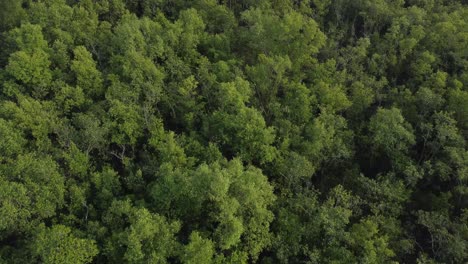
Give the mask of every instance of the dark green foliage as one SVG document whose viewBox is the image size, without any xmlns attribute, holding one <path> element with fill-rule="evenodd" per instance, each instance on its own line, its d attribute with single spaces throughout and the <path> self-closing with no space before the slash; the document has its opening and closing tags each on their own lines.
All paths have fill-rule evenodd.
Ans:
<svg viewBox="0 0 468 264">
<path fill-rule="evenodd" d="M 301 1 L 257 0 L 0 0 L 0 263 L 183 263 L 187 264 L 256 263 L 468 263 L 468 9 L 467 1 L 437 0 L 307 0 Z"/>
</svg>

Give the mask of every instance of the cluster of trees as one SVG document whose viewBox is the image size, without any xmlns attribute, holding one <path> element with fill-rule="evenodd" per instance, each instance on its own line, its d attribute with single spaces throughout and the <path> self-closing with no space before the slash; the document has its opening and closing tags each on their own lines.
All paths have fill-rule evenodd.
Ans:
<svg viewBox="0 0 468 264">
<path fill-rule="evenodd" d="M 466 263 L 468 259 L 468 2 L 451 0 L 101 0 L 1 0 L 0 9 L 0 263 L 421 263 Z"/>
</svg>

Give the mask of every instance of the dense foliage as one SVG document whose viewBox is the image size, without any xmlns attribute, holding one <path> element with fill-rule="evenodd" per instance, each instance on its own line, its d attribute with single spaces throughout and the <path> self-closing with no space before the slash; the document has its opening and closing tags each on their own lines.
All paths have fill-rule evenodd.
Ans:
<svg viewBox="0 0 468 264">
<path fill-rule="evenodd" d="M 0 263 L 422 263 L 468 263 L 468 2 L 450 0 L 130 0 L 0 0 Z"/>
</svg>

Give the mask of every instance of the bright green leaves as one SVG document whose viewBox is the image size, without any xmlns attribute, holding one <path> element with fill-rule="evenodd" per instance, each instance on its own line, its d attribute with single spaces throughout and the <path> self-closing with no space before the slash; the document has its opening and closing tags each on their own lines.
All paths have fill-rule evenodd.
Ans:
<svg viewBox="0 0 468 264">
<path fill-rule="evenodd" d="M 57 104 L 57 108 L 61 109 L 65 113 L 69 113 L 77 109 L 78 109 L 86 103 L 86 98 L 82 88 L 80 87 L 73 87 L 68 85 L 64 83 L 59 82 L 56 86 L 60 86 L 59 91 L 58 90 L 55 97 L 55 101 Z"/>
<path fill-rule="evenodd" d="M 375 161 L 380 162 L 382 169 L 390 165 L 391 170 L 403 174 L 408 184 L 414 185 L 422 176 L 413 162 L 408 156 L 410 148 L 416 143 L 412 128 L 410 124 L 406 122 L 399 109 L 395 108 L 387 109 L 379 108 L 374 116 L 372 116 L 369 122 L 369 133 L 370 131 L 369 141 L 370 147 L 374 154 Z"/>
<path fill-rule="evenodd" d="M 52 77 L 49 68 L 50 63 L 48 59 L 48 55 L 42 51 L 36 51 L 30 54 L 23 51 L 18 52 L 14 53 L 10 56 L 9 63 L 7 67 L 7 71 L 15 80 L 20 82 L 28 87 L 33 88 L 33 95 L 36 97 L 43 97 L 46 93 L 46 89 L 50 84 Z"/>
<path fill-rule="evenodd" d="M 186 55 L 193 56 L 196 54 L 195 49 L 199 43 L 203 32 L 205 28 L 205 25 L 202 19 L 195 9 L 188 9 L 180 12 L 179 17 L 175 24 L 176 27 L 180 27 L 182 30 L 179 41 L 178 40 L 178 45 L 184 52 L 185 50 Z"/>
<path fill-rule="evenodd" d="M 26 143 L 26 141 L 23 137 L 22 133 L 13 127 L 12 123 L 0 118 L 0 138 L 2 139 L 0 142 L 0 153 L 2 153 L 0 157 L 0 161 L 5 161 L 13 158 L 17 155 L 23 153 L 23 148 Z"/>
<path fill-rule="evenodd" d="M 362 203 L 361 208 L 365 208 L 365 210 L 369 210 L 371 214 L 368 218 L 360 221 L 373 222 L 364 225 L 372 225 L 378 228 L 378 236 L 374 236 L 371 240 L 375 241 L 381 239 L 378 245 L 374 243 L 374 246 L 383 245 L 389 249 L 391 249 L 396 255 L 405 254 L 414 250 L 414 245 L 411 239 L 405 236 L 403 227 L 404 223 L 399 218 L 405 214 L 405 208 L 412 191 L 403 180 L 397 178 L 394 173 L 388 173 L 384 175 L 378 175 L 376 179 L 372 179 L 361 175 L 355 178 L 356 193 L 360 194 L 359 200 Z M 383 260 L 394 255 L 388 255 L 384 252 L 381 252 Z M 354 246 L 360 246 L 358 243 Z M 374 248 L 377 251 L 381 249 Z"/>
<path fill-rule="evenodd" d="M 340 184 L 331 190 L 329 196 L 325 202 L 321 205 L 322 209 L 319 214 L 322 222 L 323 220 L 323 226 L 325 235 L 330 237 L 331 243 L 339 243 L 339 241 L 345 239 L 346 235 L 343 229 L 350 222 L 349 218 L 351 217 L 352 213 L 352 207 L 355 199 L 352 194 L 345 190 Z"/>
<path fill-rule="evenodd" d="M 69 5 L 66 0 L 55 0 L 49 1 L 33 2 L 29 4 L 28 11 L 28 15 L 27 19 L 31 23 L 37 24 L 43 27 L 45 34 L 49 39 L 61 41 L 71 46 L 76 45 L 83 45 L 90 46 L 95 44 L 94 39 L 99 22 L 94 6 L 93 8 L 88 1 L 87 1 L 73 5 Z"/>
<path fill-rule="evenodd" d="M 64 158 L 67 164 L 68 170 L 70 174 L 78 178 L 82 179 L 86 177 L 88 170 L 90 167 L 90 163 L 88 155 L 85 153 L 79 150 L 77 146 L 73 143 L 71 143 L 69 149 L 68 153 L 64 153 Z"/>
<path fill-rule="evenodd" d="M 456 121 L 446 112 L 440 112 L 434 114 L 433 119 L 434 117 L 434 132 L 435 136 L 432 147 L 433 147 L 435 152 L 440 151 L 450 151 L 450 149 L 458 147 L 462 147 L 465 145 L 465 141 L 460 134 L 458 129 L 456 125 Z"/>
<path fill-rule="evenodd" d="M 219 88 L 215 95 L 219 109 L 215 111 L 207 118 L 204 129 L 205 134 L 211 142 L 214 142 L 222 146 L 227 150 L 225 154 L 229 156 L 238 156 L 245 160 L 253 160 L 263 163 L 268 162 L 273 160 L 275 156 L 275 149 L 271 145 L 274 140 L 274 130 L 266 125 L 264 118 L 256 109 L 246 106 L 252 92 L 248 82 L 240 78 L 236 78 L 235 82 L 225 83 L 221 83 Z"/>
<path fill-rule="evenodd" d="M 303 143 L 299 142 L 295 144 L 302 144 L 297 147 L 303 152 L 306 157 L 318 163 L 325 160 L 336 160 L 349 158 L 352 154 L 352 147 L 349 143 L 353 136 L 352 131 L 348 130 L 346 120 L 340 116 L 324 112 L 305 127 L 305 134 L 304 138 L 308 141 Z"/>
<path fill-rule="evenodd" d="M 244 168 L 239 160 L 234 160 L 222 166 L 218 164 L 202 165 L 193 171 L 176 169 L 166 163 L 161 167 L 159 179 L 155 181 L 151 190 L 151 194 L 158 211 L 165 211 L 183 221 L 193 231 L 198 230 L 210 235 L 209 237 L 215 241 L 218 249 L 243 252 L 253 258 L 257 257 L 260 251 L 268 245 L 270 240 L 269 229 L 269 224 L 272 220 L 272 214 L 268 208 L 274 200 L 272 189 L 266 178 L 259 170 L 252 167 Z"/>
<path fill-rule="evenodd" d="M 115 54 L 122 54 L 134 52 L 143 52 L 151 48 L 146 43 L 150 39 L 146 40 L 145 36 L 153 37 L 153 35 L 149 32 L 154 29 L 154 33 L 158 33 L 160 29 L 160 25 L 152 21 L 144 20 L 139 20 L 134 16 L 129 14 L 124 16 L 120 22 L 116 25 L 111 36 L 112 40 L 110 43 L 111 44 Z M 156 53 L 149 53 L 152 54 L 161 54 L 164 48 L 163 48 L 160 37 L 156 37 L 151 43 L 152 45 L 151 49 Z M 143 34 L 142 29 L 145 24 L 148 32 L 148 34 Z M 155 39 L 160 43 L 154 43 Z"/>
<path fill-rule="evenodd" d="M 137 109 L 135 109 L 133 105 L 128 105 L 120 101 L 116 100 L 112 101 L 112 105 L 109 111 L 109 116 L 113 119 L 112 123 L 112 141 L 118 144 L 123 145 L 127 143 L 134 144 L 142 132 L 141 129 L 141 117 L 139 114 Z"/>
<path fill-rule="evenodd" d="M 151 95 L 153 98 L 153 103 L 157 100 L 160 95 L 162 83 L 164 76 L 163 74 L 150 59 L 146 58 L 140 53 L 133 51 L 128 51 L 122 56 L 118 56 L 114 57 L 115 68 L 120 70 L 119 74 L 122 80 L 129 84 L 135 94 L 144 93 Z"/>
<path fill-rule="evenodd" d="M 40 25 L 47 33 L 52 35 L 60 38 L 60 36 L 69 35 L 68 31 L 69 31 L 70 24 L 73 12 L 72 8 L 66 4 L 64 0 L 53 0 L 51 1 L 44 1 L 31 3 L 28 12 L 28 18 L 29 22 Z"/>
<path fill-rule="evenodd" d="M 96 191 L 95 196 L 97 201 L 95 203 L 96 206 L 101 209 L 108 208 L 111 204 L 112 201 L 115 196 L 118 196 L 121 190 L 121 184 L 119 181 L 119 177 L 117 173 L 110 168 L 104 168 L 103 171 L 94 173 L 91 177 L 91 181 Z"/>
<path fill-rule="evenodd" d="M 458 90 L 453 90 L 449 92 L 449 103 L 448 108 L 449 110 L 454 112 L 455 113 L 455 117 L 459 125 L 459 127 L 463 129 L 465 137 L 468 133 L 468 91 Z"/>
<path fill-rule="evenodd" d="M 281 198 L 279 202 L 280 207 L 272 227 L 276 234 L 273 246 L 274 253 L 282 263 L 294 263 L 303 260 L 320 263 L 388 263 L 394 255 L 388 244 L 388 240 L 379 229 L 379 224 L 369 219 L 363 220 L 359 223 L 352 223 L 352 217 L 360 211 L 356 210 L 358 199 L 347 191 L 340 185 L 332 189 L 323 203 L 319 203 L 316 193 L 304 190 L 299 194 Z"/>
<path fill-rule="evenodd" d="M 247 66 L 246 71 L 253 85 L 253 89 L 255 92 L 255 97 L 251 99 L 257 102 L 257 107 L 265 112 L 266 116 L 270 117 L 275 109 L 276 105 L 277 94 L 279 93 L 282 86 L 287 85 L 285 75 L 288 73 L 292 66 L 291 60 L 285 56 L 273 56 L 269 57 L 261 53 L 258 57 L 258 63 L 251 66 Z"/>
<path fill-rule="evenodd" d="M 106 143 L 106 140 L 109 128 L 108 129 L 108 124 L 103 124 L 103 121 L 96 115 L 91 113 L 87 114 L 82 113 L 78 113 L 73 116 L 72 121 L 76 130 L 74 137 L 74 141 L 88 156 L 92 150 L 104 151 L 103 150 Z"/>
<path fill-rule="evenodd" d="M 213 0 L 200 0 L 198 1 L 194 1 L 198 12 L 199 12 L 201 17 L 203 17 L 203 21 L 206 27 L 206 32 L 214 34 L 211 36 L 215 38 L 218 36 L 227 37 L 223 33 L 229 34 L 235 27 L 237 22 L 231 9 L 230 9 L 223 5 L 218 4 L 218 2 Z"/>
<path fill-rule="evenodd" d="M 374 102 L 375 98 L 375 93 L 372 88 L 366 86 L 361 82 L 357 81 L 352 84 L 351 89 L 351 94 L 350 98 L 349 98 L 352 103 L 351 110 L 355 113 L 359 113 L 365 110 L 366 109 Z M 340 101 L 345 102 L 345 99 Z M 347 105 L 345 104 L 341 104 L 345 106 Z"/>
<path fill-rule="evenodd" d="M 413 22 L 409 20 L 408 17 L 401 17 L 394 20 L 391 27 L 385 35 L 385 39 L 388 41 L 395 42 L 396 47 L 389 51 L 390 64 L 394 64 L 392 66 L 402 67 L 402 65 L 397 65 L 398 61 L 402 62 L 406 60 L 415 50 L 418 46 L 418 43 L 425 37 L 424 31 L 424 27 L 420 25 L 422 18 L 425 14 L 425 11 L 417 8 L 413 8 L 408 10 L 411 14 Z"/>
<path fill-rule="evenodd" d="M 239 203 L 239 209 L 244 227 L 243 237 L 245 240 L 245 250 L 255 259 L 262 249 L 269 244 L 269 224 L 273 218 L 273 214 L 269 211 L 269 207 L 275 199 L 273 193 L 273 189 L 266 178 L 259 169 L 252 167 L 243 168 L 239 161 L 234 160 L 228 165 L 227 169 L 232 172 L 233 180 L 229 190 Z"/>
<path fill-rule="evenodd" d="M 117 144 L 124 145 L 128 142 L 134 144 L 142 132 L 142 124 L 143 118 L 140 111 L 140 107 L 136 104 L 142 90 L 138 89 L 132 90 L 130 86 L 120 81 L 117 76 L 111 75 L 109 78 L 112 84 L 107 90 L 106 97 L 110 105 L 109 112 L 109 116 L 111 120 L 110 124 L 112 141 Z"/>
<path fill-rule="evenodd" d="M 27 52 L 31 52 L 35 50 L 43 50 L 47 48 L 47 42 L 44 38 L 41 26 L 37 25 L 29 24 L 23 24 L 21 27 L 10 30 L 9 35 L 10 41 L 14 43 L 16 49 L 21 50 Z"/>
<path fill-rule="evenodd" d="M 320 103 L 320 107 L 322 110 L 329 109 L 329 111 L 337 112 L 342 111 L 351 106 L 351 102 L 349 100 L 341 87 L 334 86 L 321 82 L 316 85 L 317 92 L 317 96 Z"/>
<path fill-rule="evenodd" d="M 149 140 L 149 144 L 158 152 L 158 156 L 160 163 L 169 163 L 177 167 L 187 165 L 188 160 L 185 154 L 184 150 L 177 141 L 174 132 L 165 132 L 163 128 L 158 126 L 163 124 L 159 123 L 156 125 L 159 127 L 151 129 L 150 131 L 152 135 Z"/>
<path fill-rule="evenodd" d="M 29 143 L 34 145 L 40 150 L 48 149 L 52 147 L 50 139 L 48 136 L 57 127 L 58 121 L 56 115 L 56 111 L 50 103 L 42 103 L 31 98 L 27 97 L 20 97 L 18 100 L 18 104 L 16 104 L 11 101 L 4 101 L 0 108 L 0 116 L 6 119 L 14 121 L 19 129 L 27 136 L 32 136 L 33 138 Z"/>
<path fill-rule="evenodd" d="M 96 64 L 93 59 L 90 53 L 83 46 L 79 46 L 74 49 L 74 59 L 71 63 L 70 67 L 76 78 L 76 83 L 77 87 L 81 88 L 87 95 L 92 96 L 98 96 L 102 94 L 102 77 L 100 72 L 96 68 Z"/>
<path fill-rule="evenodd" d="M 281 101 L 282 107 L 283 115 L 294 124 L 301 125 L 306 123 L 312 118 L 313 114 L 312 106 L 316 99 L 310 92 L 304 84 L 296 83 L 284 86 L 284 98 L 282 102 Z"/>
<path fill-rule="evenodd" d="M 0 110 L 0 126 L 3 142 L 0 147 L 2 166 L 0 166 L 0 179 L 2 183 L 1 212 L 1 218 L 6 220 L 1 222 L 2 238 L 6 237 L 12 234 L 29 235 L 40 222 L 56 216 L 56 211 L 64 206 L 66 189 L 63 177 L 54 156 L 47 154 L 53 147 L 50 136 L 59 125 L 53 103 L 36 100 L 51 97 L 51 92 L 54 88 L 48 44 L 44 38 L 41 26 L 23 23 L 21 27 L 11 30 L 6 37 L 11 49 L 7 64 L 2 76 L 5 83 L 3 93 L 15 101 L 2 100 Z M 15 124 L 13 130 L 10 124 Z"/>
<path fill-rule="evenodd" d="M 379 234 L 378 225 L 370 220 L 366 219 L 357 224 L 354 224 L 351 229 L 350 236 L 351 239 L 350 244 L 351 246 L 356 248 L 357 253 L 360 263 L 389 263 L 389 260 L 396 255 L 389 247 L 387 237 L 381 234 Z M 390 262 L 391 263 L 397 263 L 395 262 Z"/>
<path fill-rule="evenodd" d="M 432 64 L 436 61 L 436 57 L 432 53 L 428 51 L 424 51 L 412 62 L 411 67 L 411 71 L 416 79 L 418 80 L 422 80 L 432 73 Z"/>
<path fill-rule="evenodd" d="M 13 42 L 17 51 L 11 54 L 5 71 L 11 76 L 13 80 L 21 85 L 25 86 L 23 89 L 27 92 L 38 98 L 45 96 L 49 91 L 52 78 L 52 73 L 50 69 L 50 63 L 49 56 L 47 53 L 47 42 L 44 40 L 40 26 L 28 24 L 21 25 L 23 27 L 12 30 L 9 35 L 10 41 Z"/>
<path fill-rule="evenodd" d="M 213 263 L 214 248 L 214 244 L 211 240 L 205 239 L 197 232 L 193 232 L 190 236 L 190 242 L 184 249 L 181 257 L 182 263 L 187 264 L 209 264 Z"/>
<path fill-rule="evenodd" d="M 55 216 L 57 209 L 61 208 L 64 202 L 64 194 L 65 190 L 63 177 L 58 172 L 57 164 L 52 160 L 50 156 L 40 157 L 33 154 L 19 155 L 14 163 L 4 164 L 0 169 L 0 180 L 3 191 L 0 200 L 1 210 L 1 219 L 5 219 L 2 223 L 1 228 L 4 235 L 16 232 L 30 232 L 34 225 L 38 224 L 38 220 L 44 219 Z"/>
<path fill-rule="evenodd" d="M 433 165 L 433 169 L 432 174 L 444 181 L 448 181 L 451 179 L 457 179 L 458 185 L 458 184 L 463 185 L 463 183 L 466 179 L 466 173 L 465 171 L 468 164 L 465 159 L 466 153 L 466 142 L 456 125 L 456 121 L 447 112 L 438 112 L 440 113 L 435 113 L 433 117 L 434 123 L 429 126 L 428 133 L 429 134 L 426 139 L 426 144 L 428 148 L 425 152 L 423 157 L 427 156 L 432 157 L 436 157 L 437 159 Z"/>
<path fill-rule="evenodd" d="M 126 237 L 120 242 L 127 245 L 127 251 L 125 252 L 124 259 L 131 263 L 145 262 L 160 263 L 164 263 L 174 247 L 175 241 L 173 234 L 174 232 L 178 231 L 178 223 L 167 224 L 164 218 L 150 213 L 144 209 L 136 210 L 131 217 L 132 218 L 130 227 L 124 233 Z"/>
<path fill-rule="evenodd" d="M 215 235 L 216 239 L 215 239 L 217 243 L 221 249 L 226 250 L 240 243 L 240 237 L 244 231 L 241 221 L 235 218 L 228 217 L 220 219 L 221 223 L 217 230 L 217 234 Z"/>
<path fill-rule="evenodd" d="M 419 111 L 423 116 L 428 114 L 431 113 L 437 109 L 440 109 L 440 107 L 444 101 L 441 96 L 436 93 L 430 89 L 425 87 L 421 87 L 415 95 L 417 104 L 419 109 Z"/>
<path fill-rule="evenodd" d="M 312 55 L 317 53 L 319 49 L 324 43 L 325 37 L 314 20 L 295 11 L 288 12 L 281 16 L 277 15 L 269 8 L 265 6 L 261 8 L 250 9 L 242 13 L 242 19 L 247 25 L 243 34 L 243 38 L 250 49 L 250 52 L 254 52 L 254 56 L 260 54 L 264 54 L 268 56 L 275 55 L 283 55 L 288 56 L 294 62 L 297 69 L 310 60 Z"/>
<path fill-rule="evenodd" d="M 371 143 L 375 151 L 382 151 L 391 158 L 396 158 L 409 150 L 407 149 L 415 143 L 415 138 L 412 132 L 412 128 L 404 119 L 400 110 L 396 108 L 387 109 L 379 108 L 377 112 L 371 119 L 369 123 L 369 128 L 371 135 Z"/>
<path fill-rule="evenodd" d="M 283 198 L 278 199 L 278 210 L 275 214 L 275 219 L 272 225 L 272 229 L 274 236 L 272 246 L 277 259 L 281 262 L 285 263 L 289 261 L 294 262 L 304 257 L 308 257 L 313 254 L 312 248 L 309 249 L 308 243 L 314 243 L 315 237 L 319 231 L 318 224 L 318 217 L 317 213 L 319 205 L 315 193 L 308 191 L 304 191 L 291 197 Z"/>
<path fill-rule="evenodd" d="M 459 1 L 379 1 L 195 0 L 65 0 L 19 1 L 3 0 L 0 9 L 0 123 L 0 262 L 17 263 L 307 263 L 368 263 L 417 262 L 466 263 L 468 171 L 467 132 L 467 7 Z"/>
<path fill-rule="evenodd" d="M 105 250 L 110 261 L 124 263 L 167 263 L 167 258 L 176 255 L 177 244 L 175 234 L 180 230 L 180 224 L 176 222 L 168 222 L 164 217 L 150 212 L 146 209 L 132 206 L 127 199 L 126 201 L 114 201 L 104 217 L 103 222 L 113 230 L 112 234 L 109 240 L 105 242 Z"/>
<path fill-rule="evenodd" d="M 91 263 L 93 259 L 98 253 L 98 249 L 93 240 L 76 237 L 72 232 L 71 228 L 61 225 L 54 225 L 50 228 L 47 228 L 42 225 L 37 229 L 37 233 L 31 245 L 33 254 L 39 258 L 41 262 L 49 264 L 59 264 L 63 263 L 80 264 Z"/>
<path fill-rule="evenodd" d="M 217 100 L 217 104 L 224 110 L 234 112 L 241 108 L 245 107 L 245 105 L 250 99 L 252 95 L 252 90 L 250 86 L 249 82 L 246 81 L 240 78 L 236 78 L 234 82 L 225 83 L 221 83 L 217 92 L 214 96 Z"/>
<path fill-rule="evenodd" d="M 316 170 L 316 166 L 310 161 L 305 157 L 295 152 L 291 152 L 281 156 L 281 157 L 275 160 L 277 172 L 281 177 L 281 181 L 286 188 L 291 189 L 299 188 L 303 182 L 311 179 Z"/>
<path fill-rule="evenodd" d="M 53 216 L 55 214 L 55 210 L 61 206 L 63 202 L 63 195 L 64 189 L 63 182 L 63 178 L 57 170 L 57 164 L 49 157 L 36 157 L 30 154 L 28 155 L 18 157 L 18 160 L 9 175 L 14 180 L 23 183 L 29 191 L 28 194 L 33 202 L 33 212 L 42 218 Z"/>
<path fill-rule="evenodd" d="M 271 145 L 274 139 L 273 128 L 267 127 L 263 118 L 259 112 L 251 108 L 243 108 L 234 114 L 217 111 L 213 113 L 209 120 L 209 126 L 207 130 L 210 141 L 220 144 L 226 150 L 226 155 L 231 156 L 238 156 L 245 160 L 254 160 L 263 163 L 268 162 L 273 160 L 275 156 L 275 149 Z"/>
<path fill-rule="evenodd" d="M 8 235 L 17 231 L 22 230 L 24 231 L 28 227 L 28 223 L 31 216 L 30 205 L 31 207 L 31 201 L 27 194 L 28 191 L 24 185 L 19 183 L 7 181 L 1 175 L 0 182 L 0 229 L 2 234 L 0 238 L 3 239 Z"/>
</svg>

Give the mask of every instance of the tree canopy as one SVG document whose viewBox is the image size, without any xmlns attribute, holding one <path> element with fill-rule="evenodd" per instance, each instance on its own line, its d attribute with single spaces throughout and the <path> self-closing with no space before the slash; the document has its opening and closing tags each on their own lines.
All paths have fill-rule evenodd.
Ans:
<svg viewBox="0 0 468 264">
<path fill-rule="evenodd" d="M 0 5 L 0 223 L 0 263 L 183 263 L 187 264 L 238 263 L 468 263 L 468 2 L 451 0 L 295 0 L 1 0 Z"/>
</svg>

